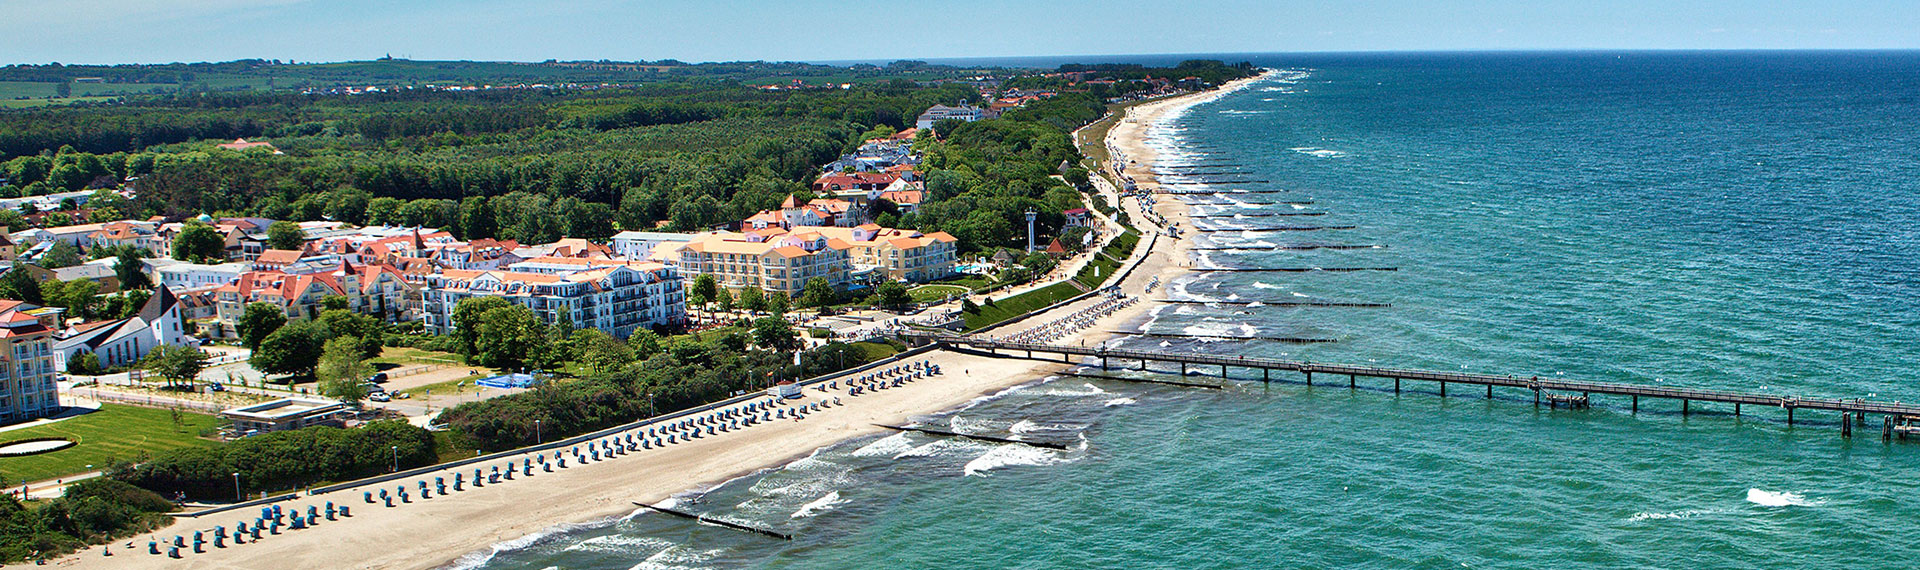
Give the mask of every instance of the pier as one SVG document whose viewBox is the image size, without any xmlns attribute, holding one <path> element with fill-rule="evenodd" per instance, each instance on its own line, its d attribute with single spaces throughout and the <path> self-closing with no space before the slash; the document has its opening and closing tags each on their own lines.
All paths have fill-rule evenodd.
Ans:
<svg viewBox="0 0 1920 570">
<path fill-rule="evenodd" d="M 1391 272 L 1398 271 L 1398 267 L 1303 267 L 1269 268 L 1242 267 L 1238 268 L 1206 268 L 1196 267 L 1189 270 L 1195 272 L 1346 272 L 1379 271 Z"/>
<path fill-rule="evenodd" d="M 1187 217 L 1194 219 L 1223 219 L 1246 218 L 1279 217 L 1302 216 L 1321 216 L 1328 215 L 1328 212 L 1265 212 L 1267 213 L 1213 214 L 1191 214 Z"/>
<path fill-rule="evenodd" d="M 792 535 L 730 522 L 649 504 L 633 502 L 634 505 L 666 514 L 733 529 L 790 541 L 793 539 Z"/>
<path fill-rule="evenodd" d="M 1157 299 L 1153 302 L 1172 304 L 1208 305 L 1220 306 L 1269 307 L 1351 307 L 1374 308 L 1391 307 L 1389 303 L 1344 302 L 1328 301 L 1275 301 L 1240 299 L 1230 300 L 1217 300 Z"/>
<path fill-rule="evenodd" d="M 1193 190 L 1155 190 L 1154 194 L 1179 196 L 1188 195 L 1206 195 L 1210 196 L 1217 195 L 1256 194 L 1270 194 L 1287 193 L 1293 191 L 1282 189 L 1234 189 L 1230 190 L 1209 190 L 1205 191 Z M 1274 204 L 1291 204 L 1287 202 L 1274 202 Z"/>
<path fill-rule="evenodd" d="M 936 344 L 1014 358 L 1071 363 L 1076 358 L 1098 359 L 1102 370 L 1111 369 L 1112 361 L 1136 361 L 1138 370 L 1146 370 L 1151 362 L 1178 364 L 1183 378 L 1193 366 L 1217 367 L 1220 378 L 1228 378 L 1231 368 L 1260 372 L 1258 380 L 1271 381 L 1274 372 L 1302 374 L 1308 387 L 1314 385 L 1314 377 L 1345 377 L 1349 388 L 1357 387 L 1357 379 L 1392 380 L 1394 393 L 1400 393 L 1404 381 L 1424 382 L 1437 386 L 1440 397 L 1446 397 L 1449 384 L 1483 387 L 1487 398 L 1492 398 L 1497 387 L 1531 392 L 1536 405 L 1544 402 L 1552 406 L 1589 407 L 1595 394 L 1625 398 L 1629 409 L 1637 414 L 1642 397 L 1679 402 L 1681 414 L 1690 414 L 1694 403 L 1730 404 L 1733 415 L 1742 415 L 1742 405 L 1781 409 L 1788 426 L 1794 424 L 1798 410 L 1834 413 L 1841 422 L 1843 436 L 1851 437 L 1853 424 L 1866 424 L 1868 414 L 1883 416 L 1882 439 L 1920 435 L 1920 426 L 1910 422 L 1920 418 L 1920 405 L 1855 398 L 1828 398 L 1658 386 L 1624 383 L 1543 378 L 1479 373 L 1451 372 L 1316 363 L 1280 359 L 1117 349 L 1010 342 L 950 334 L 912 333 L 901 335 L 910 342 Z"/>
<path fill-rule="evenodd" d="M 876 426 L 894 430 L 915 432 L 932 435 L 953 437 L 998 443 L 1020 444 L 1056 450 L 1067 450 L 1066 446 L 1060 443 L 1027 441 L 993 436 L 963 433 L 925 428 L 889 425 L 885 424 L 873 424 Z"/>
<path fill-rule="evenodd" d="M 1107 332 L 1114 334 L 1158 338 L 1186 338 L 1237 341 L 1246 341 L 1255 340 L 1299 344 L 1335 343 L 1336 339 L 1300 337 L 1290 337 L 1259 335 L 1221 335 L 1178 333 L 1159 333 L 1140 331 L 1125 331 L 1116 330 Z"/>
<path fill-rule="evenodd" d="M 1241 232 L 1286 231 L 1311 231 L 1334 230 L 1348 230 L 1357 229 L 1356 225 L 1336 225 L 1334 226 L 1284 226 L 1249 228 L 1232 228 L 1196 229 L 1190 230 L 1195 232 L 1208 233 Z"/>
<path fill-rule="evenodd" d="M 1203 246 L 1189 247 L 1190 251 L 1230 251 L 1234 250 L 1245 251 L 1295 250 L 1314 250 L 1319 249 L 1342 250 L 1377 249 L 1385 249 L 1387 245 L 1355 244 L 1301 244 L 1297 245 L 1249 246 Z"/>
</svg>

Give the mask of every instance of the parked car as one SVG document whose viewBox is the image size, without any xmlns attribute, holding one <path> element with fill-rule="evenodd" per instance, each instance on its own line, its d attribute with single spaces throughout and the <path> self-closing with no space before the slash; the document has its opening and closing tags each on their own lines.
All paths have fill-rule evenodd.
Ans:
<svg viewBox="0 0 1920 570">
<path fill-rule="evenodd" d="M 387 402 L 391 401 L 391 397 L 386 392 L 374 392 L 368 395 L 368 400 L 375 402 Z"/>
<path fill-rule="evenodd" d="M 370 383 L 363 383 L 363 389 L 369 393 L 385 393 L 386 391 L 384 388 L 376 384 Z"/>
<path fill-rule="evenodd" d="M 371 383 L 386 383 L 389 379 L 387 374 L 383 372 L 379 372 L 372 375 L 367 381 Z"/>
<path fill-rule="evenodd" d="M 224 386 L 220 383 L 214 382 L 208 384 L 209 391 L 214 392 L 221 392 L 225 391 Z"/>
</svg>

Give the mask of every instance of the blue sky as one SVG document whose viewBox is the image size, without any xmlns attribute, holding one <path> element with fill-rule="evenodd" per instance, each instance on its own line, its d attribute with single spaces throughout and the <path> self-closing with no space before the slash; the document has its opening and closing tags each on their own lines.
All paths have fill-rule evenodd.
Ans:
<svg viewBox="0 0 1920 570">
<path fill-rule="evenodd" d="M 1920 0 L 1783 1 L 1779 0 L 1350 0 L 970 0 L 939 2 L 904 0 L 519 1 L 489 0 L 0 0 L 0 63 L 90 63 L 212 61 L 251 58 L 333 61 L 395 56 L 409 58 L 536 61 L 548 59 L 829 60 L 1115 54 L 1400 50 L 1626 49 L 1920 49 Z"/>
</svg>

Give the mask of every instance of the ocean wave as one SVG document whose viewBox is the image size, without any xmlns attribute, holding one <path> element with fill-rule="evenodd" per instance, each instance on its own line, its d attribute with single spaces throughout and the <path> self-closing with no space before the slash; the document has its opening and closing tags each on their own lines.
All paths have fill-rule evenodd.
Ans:
<svg viewBox="0 0 1920 570">
<path fill-rule="evenodd" d="M 1786 492 L 1772 492 L 1750 487 L 1746 494 L 1746 501 L 1765 507 L 1778 507 L 1797 506 L 1804 507 L 1823 505 L 1826 500 L 1810 500 L 1800 493 Z"/>
<path fill-rule="evenodd" d="M 822 511 L 828 510 L 844 502 L 838 491 L 832 491 L 811 502 L 805 504 L 789 516 L 792 518 L 803 518 L 810 517 Z"/>
<path fill-rule="evenodd" d="M 1269 289 L 1274 290 L 1285 289 L 1285 287 L 1264 282 L 1254 282 L 1251 287 L 1258 289 Z"/>
<path fill-rule="evenodd" d="M 963 452 L 970 452 L 987 446 L 983 443 L 965 439 L 946 438 L 934 441 L 895 455 L 894 459 L 913 457 L 938 457 Z"/>
<path fill-rule="evenodd" d="M 1132 397 L 1122 397 L 1108 400 L 1103 403 L 1103 407 L 1112 407 L 1136 404 L 1137 400 Z"/>
<path fill-rule="evenodd" d="M 1288 149 L 1299 153 L 1321 158 L 1332 158 L 1343 157 L 1348 154 L 1339 150 L 1322 149 L 1314 147 L 1293 147 Z"/>
<path fill-rule="evenodd" d="M 703 563 L 715 558 L 724 552 L 722 549 L 696 550 L 678 545 L 674 545 L 651 556 L 632 567 L 632 570 L 663 570 L 701 567 Z"/>
<path fill-rule="evenodd" d="M 912 449 L 913 445 L 908 440 L 905 432 L 900 432 L 881 438 L 857 449 L 849 454 L 855 457 L 875 457 L 884 456 L 893 457 Z"/>
<path fill-rule="evenodd" d="M 605 528 L 629 517 L 609 517 L 609 518 L 583 523 L 561 523 L 524 536 L 495 543 L 485 550 L 472 552 L 462 556 L 443 568 L 450 570 L 471 570 L 483 566 L 500 554 L 518 551 L 548 543 L 574 532 Z"/>
<path fill-rule="evenodd" d="M 1017 444 L 1009 444 L 996 447 L 967 463 L 963 468 L 964 476 L 987 476 L 988 471 L 1008 466 L 1025 465 L 1039 466 L 1063 463 L 1068 461 L 1056 452 L 1042 448 Z"/>
<path fill-rule="evenodd" d="M 1086 429 L 1089 424 L 1077 423 L 1065 423 L 1041 424 L 1028 419 L 1023 419 L 1009 427 L 1008 431 L 1015 434 L 1026 434 L 1041 431 L 1076 431 Z"/>
<path fill-rule="evenodd" d="M 565 551 L 582 551 L 587 552 L 632 554 L 638 551 L 650 549 L 663 549 L 674 547 L 674 542 L 656 537 L 621 534 L 612 534 L 585 539 L 562 550 Z"/>
<path fill-rule="evenodd" d="M 1627 521 L 1634 522 L 1653 520 L 1687 519 L 1697 516 L 1721 512 L 1713 509 L 1697 509 L 1667 512 L 1640 512 L 1629 517 Z"/>
</svg>

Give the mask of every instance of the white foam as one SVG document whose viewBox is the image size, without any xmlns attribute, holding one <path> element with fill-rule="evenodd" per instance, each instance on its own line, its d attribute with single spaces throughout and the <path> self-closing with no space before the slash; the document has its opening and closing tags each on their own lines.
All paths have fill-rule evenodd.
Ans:
<svg viewBox="0 0 1920 570">
<path fill-rule="evenodd" d="M 971 440 L 948 438 L 934 441 L 895 455 L 894 459 L 910 457 L 938 457 L 964 451 L 969 452 L 976 450 L 987 445 Z"/>
<path fill-rule="evenodd" d="M 1058 423 L 1054 424 L 1041 424 L 1028 419 L 1023 419 L 1011 426 L 1008 431 L 1015 434 L 1025 434 L 1037 431 L 1068 431 L 1085 429 L 1088 425 L 1084 424 Z"/>
<path fill-rule="evenodd" d="M 1052 465 L 1067 461 L 1052 450 L 1030 446 L 1015 444 L 1009 444 L 996 447 L 967 463 L 963 468 L 964 476 L 987 476 L 987 472 L 1002 467 L 1020 465 Z"/>
<path fill-rule="evenodd" d="M 1103 407 L 1111 407 L 1129 405 L 1137 403 L 1137 399 L 1130 397 L 1123 397 L 1107 400 L 1103 405 Z"/>
<path fill-rule="evenodd" d="M 1772 492 L 1754 488 L 1747 489 L 1746 501 L 1766 507 L 1809 506 L 1817 506 L 1825 503 L 1825 500 L 1809 500 L 1803 494 L 1790 492 Z"/>
<path fill-rule="evenodd" d="M 658 570 L 692 568 L 697 568 L 700 564 L 716 557 L 724 551 L 717 549 L 696 551 L 679 545 L 675 545 L 652 555 L 634 566 L 630 570 Z"/>
<path fill-rule="evenodd" d="M 792 518 L 803 518 L 810 517 L 821 511 L 829 510 L 835 506 L 844 502 L 838 491 L 832 491 L 821 497 L 802 506 L 789 516 Z"/>
<path fill-rule="evenodd" d="M 564 551 L 583 551 L 607 553 L 621 553 L 630 554 L 646 549 L 662 549 L 669 548 L 675 544 L 670 541 L 650 536 L 639 536 L 620 534 L 613 534 L 590 538 L 566 547 Z"/>
<path fill-rule="evenodd" d="M 1632 522 L 1636 522 L 1650 520 L 1662 520 L 1685 519 L 1707 514 L 1711 514 L 1720 511 L 1707 509 L 1698 509 L 1694 510 L 1687 510 L 1668 512 L 1646 512 L 1636 513 L 1627 519 Z"/>
<path fill-rule="evenodd" d="M 1345 152 L 1336 150 L 1324 149 L 1313 147 L 1293 147 L 1288 149 L 1298 153 L 1321 158 L 1334 158 L 1346 156 Z"/>
<path fill-rule="evenodd" d="M 1284 289 L 1284 287 L 1264 282 L 1254 282 L 1251 287 L 1258 289 L 1272 289 L 1276 290 L 1280 289 Z"/>
</svg>

